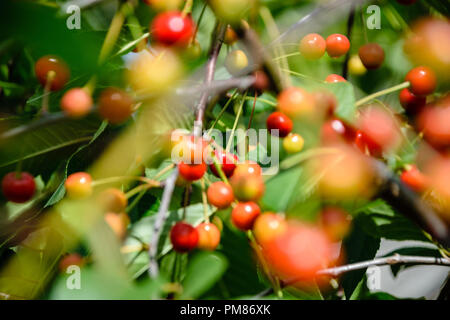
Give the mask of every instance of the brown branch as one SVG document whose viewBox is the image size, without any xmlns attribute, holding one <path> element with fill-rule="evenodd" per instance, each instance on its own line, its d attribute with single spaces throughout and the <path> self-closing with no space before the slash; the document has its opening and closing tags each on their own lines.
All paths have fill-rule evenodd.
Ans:
<svg viewBox="0 0 450 320">
<path fill-rule="evenodd" d="M 226 24 L 218 22 L 220 23 L 217 23 L 215 32 L 213 36 L 212 45 L 209 55 L 209 58 L 206 65 L 206 73 L 205 78 L 204 85 L 209 86 L 213 80 L 218 57 L 220 50 L 222 46 L 225 33 L 226 29 Z M 194 136 L 201 136 L 205 111 L 208 100 L 210 93 L 206 90 L 201 96 L 198 103 L 197 108 L 196 119 L 194 123 L 194 128 L 193 132 Z"/>
</svg>

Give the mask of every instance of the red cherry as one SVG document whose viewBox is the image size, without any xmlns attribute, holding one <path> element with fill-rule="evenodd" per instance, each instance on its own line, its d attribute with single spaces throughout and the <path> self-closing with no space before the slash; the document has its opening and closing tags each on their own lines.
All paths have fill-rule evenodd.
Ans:
<svg viewBox="0 0 450 320">
<path fill-rule="evenodd" d="M 200 249 L 205 250 L 209 250 L 211 251 L 216 249 L 220 242 L 220 231 L 216 225 L 212 223 L 202 223 L 195 228 L 198 232 L 199 237 L 197 247 Z"/>
<path fill-rule="evenodd" d="M 326 40 L 326 50 L 329 56 L 333 58 L 339 57 L 346 54 L 349 50 L 350 48 L 350 42 L 346 36 L 341 34 L 331 34 Z"/>
<path fill-rule="evenodd" d="M 205 173 L 207 169 L 207 165 L 205 163 L 197 164 L 185 164 L 184 162 L 180 162 L 178 165 L 179 172 L 182 178 L 183 178 L 188 181 L 193 181 L 201 179 Z"/>
<path fill-rule="evenodd" d="M 199 238 L 198 231 L 194 227 L 189 224 L 182 222 L 177 222 L 172 228 L 170 232 L 170 239 L 172 244 L 175 251 L 182 253 L 187 252 L 193 250 L 197 246 Z"/>
<path fill-rule="evenodd" d="M 38 79 L 42 86 L 45 86 L 47 82 L 47 77 L 52 70 L 54 73 L 54 77 L 51 82 L 50 90 L 55 91 L 59 90 L 65 86 L 70 77 L 70 72 L 67 66 L 62 60 L 55 56 L 48 55 L 40 58 L 35 65 L 35 72 Z"/>
<path fill-rule="evenodd" d="M 347 80 L 341 76 L 336 74 L 331 74 L 326 77 L 325 82 L 332 83 L 342 82 L 346 82 Z"/>
<path fill-rule="evenodd" d="M 292 131 L 293 127 L 293 123 L 291 119 L 287 116 L 284 114 L 280 112 L 272 112 L 274 113 L 270 114 L 266 121 L 267 128 L 270 134 L 272 134 L 279 137 L 285 137 Z M 272 130 L 279 130 L 278 133 L 272 133 Z"/>
<path fill-rule="evenodd" d="M 351 225 L 352 216 L 342 209 L 335 207 L 326 207 L 321 211 L 320 216 L 320 222 L 321 226 L 330 239 L 336 241 L 340 241 L 349 233 Z"/>
<path fill-rule="evenodd" d="M 360 130 L 357 130 L 355 134 L 355 138 L 354 142 L 358 149 L 363 153 L 369 152 L 369 154 L 379 158 L 382 154 L 382 147 L 371 139 Z"/>
<path fill-rule="evenodd" d="M 188 164 L 198 164 L 204 162 L 209 154 L 209 145 L 207 141 L 202 138 L 191 135 L 190 136 L 182 135 L 178 135 L 172 136 L 172 140 L 177 148 L 178 154 L 175 151 L 175 154 L 184 162 Z"/>
<path fill-rule="evenodd" d="M 339 119 L 330 119 L 323 124 L 321 130 L 321 142 L 324 144 L 334 144 L 340 142 L 349 142 L 354 140 L 355 134 L 354 130 Z"/>
<path fill-rule="evenodd" d="M 71 253 L 62 258 L 59 263 L 59 270 L 62 272 L 66 272 L 68 267 L 75 265 L 80 267 L 83 266 L 84 262 L 84 260 L 82 256 L 80 254 L 76 253 Z"/>
<path fill-rule="evenodd" d="M 236 198 L 240 201 L 256 201 L 260 199 L 263 195 L 265 190 L 265 186 L 264 181 L 261 175 L 249 174 L 251 175 L 245 175 L 235 174 L 230 180 L 230 185 L 232 186 L 233 192 Z"/>
<path fill-rule="evenodd" d="M 308 59 L 318 59 L 324 55 L 326 48 L 326 42 L 322 36 L 316 33 L 312 33 L 305 36 L 300 42 L 299 49 L 303 56 Z"/>
<path fill-rule="evenodd" d="M 278 110 L 291 117 L 298 117 L 304 115 L 311 115 L 314 111 L 314 96 L 303 89 L 295 87 L 291 87 L 286 89 L 285 89 L 278 95 L 277 99 L 278 103 L 277 106 Z"/>
<path fill-rule="evenodd" d="M 323 231 L 315 227 L 289 222 L 289 226 L 285 232 L 264 244 L 263 249 L 263 253 L 266 260 L 274 273 L 279 276 L 282 280 L 295 282 L 300 281 L 314 281 L 316 278 L 316 273 L 320 270 L 328 267 L 333 260 L 333 250 L 331 242 Z"/>
<path fill-rule="evenodd" d="M 2 184 L 2 190 L 4 195 L 6 199 L 12 202 L 19 203 L 23 203 L 29 201 L 33 196 L 35 192 L 36 188 L 35 182 L 33 176 L 26 172 L 17 173 L 15 172 L 10 172 L 3 177 Z"/>
<path fill-rule="evenodd" d="M 133 111 L 133 99 L 124 91 L 120 89 L 116 88 L 108 88 L 103 90 L 100 96 L 98 104 L 98 109 L 99 113 L 102 118 L 107 120 L 113 124 L 118 124 L 123 122 L 127 120 L 131 115 Z"/>
<path fill-rule="evenodd" d="M 256 219 L 260 213 L 260 209 L 258 205 L 254 202 L 239 202 L 232 211 L 231 218 L 234 225 L 238 228 L 245 231 L 252 229 L 254 223 Z"/>
<path fill-rule="evenodd" d="M 226 208 L 230 206 L 234 200 L 234 195 L 231 186 L 221 181 L 215 182 L 210 185 L 207 191 L 207 198 L 209 203 L 220 209 Z"/>
<path fill-rule="evenodd" d="M 428 179 L 422 172 L 420 172 L 416 165 L 411 164 L 413 165 L 408 165 L 407 169 L 402 172 L 400 176 L 401 181 L 416 192 L 420 193 L 426 190 L 427 189 L 429 184 Z"/>
<path fill-rule="evenodd" d="M 425 96 L 431 94 L 435 90 L 437 83 L 436 77 L 434 71 L 427 67 L 420 66 L 410 70 L 406 76 L 405 81 L 410 81 L 410 91 L 414 94 L 420 96 Z"/>
<path fill-rule="evenodd" d="M 426 97 L 417 96 L 412 93 L 408 88 L 405 88 L 400 92 L 399 97 L 400 103 L 407 113 L 415 114 L 418 112 L 425 106 L 426 102 Z"/>
<path fill-rule="evenodd" d="M 450 128 L 449 124 L 450 120 L 450 95 L 447 95 L 436 102 L 435 105 L 431 105 L 427 106 L 422 110 L 417 119 L 417 123 L 419 130 L 423 132 L 426 140 L 436 148 L 445 148 L 450 146 Z"/>
<path fill-rule="evenodd" d="M 359 56 L 362 62 L 367 69 L 376 69 L 380 67 L 384 60 L 385 56 L 384 50 L 383 49 L 379 44 L 375 43 L 370 43 L 363 45 L 359 50 Z"/>
<path fill-rule="evenodd" d="M 258 216 L 254 223 L 253 230 L 254 235 L 259 244 L 263 245 L 269 241 L 277 237 L 286 232 L 287 228 L 287 222 L 280 216 L 274 213 L 268 212 Z"/>
<path fill-rule="evenodd" d="M 225 151 L 216 149 L 214 153 L 217 160 L 222 170 L 226 177 L 231 177 L 233 174 L 236 167 L 236 163 L 238 162 L 238 157 L 235 155 L 231 153 L 226 153 Z M 216 168 L 214 162 L 208 166 L 210 167 L 210 168 L 212 172 L 216 177 L 220 177 L 219 173 Z"/>
<path fill-rule="evenodd" d="M 60 103 L 61 107 L 68 116 L 76 118 L 81 117 L 87 114 L 91 110 L 93 103 L 91 95 L 87 91 L 82 88 L 74 88 L 67 91 L 62 98 Z"/>
<path fill-rule="evenodd" d="M 194 33 L 194 23 L 189 15 L 184 16 L 181 12 L 175 11 L 170 11 L 158 14 L 151 24 L 150 29 L 155 40 L 160 43 L 168 46 L 175 45 L 184 47 L 188 45 Z"/>
</svg>

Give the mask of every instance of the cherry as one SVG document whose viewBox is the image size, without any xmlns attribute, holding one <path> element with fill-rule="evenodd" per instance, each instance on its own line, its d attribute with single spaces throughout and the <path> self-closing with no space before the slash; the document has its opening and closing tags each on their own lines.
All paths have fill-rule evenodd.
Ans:
<svg viewBox="0 0 450 320">
<path fill-rule="evenodd" d="M 367 69 L 376 69 L 380 67 L 384 60 L 385 56 L 384 50 L 383 49 L 379 44 L 375 43 L 368 43 L 359 48 L 359 56 L 362 62 Z"/>
<path fill-rule="evenodd" d="M 263 254 L 272 271 L 283 280 L 293 282 L 301 281 L 305 282 L 314 281 L 316 277 L 316 273 L 320 270 L 328 267 L 333 259 L 333 251 L 331 242 L 323 231 L 313 226 L 290 222 L 286 231 L 273 239 L 265 243 L 263 247 Z"/>
<path fill-rule="evenodd" d="M 322 36 L 316 33 L 311 33 L 302 38 L 301 43 L 300 41 L 299 49 L 301 53 L 305 58 L 310 59 L 318 59 L 324 55 L 326 48 L 326 42 Z"/>
<path fill-rule="evenodd" d="M 435 89 L 437 80 L 434 71 L 427 67 L 420 66 L 410 70 L 406 75 L 405 80 L 410 82 L 410 91 L 414 94 L 420 96 L 425 96 L 431 94 Z"/>
<path fill-rule="evenodd" d="M 2 182 L 2 191 L 6 199 L 9 201 L 17 203 L 23 203 L 29 201 L 33 196 L 36 190 L 36 185 L 34 179 L 32 175 L 26 172 L 22 172 L 18 173 L 14 172 L 10 172 L 3 177 Z"/>
<path fill-rule="evenodd" d="M 401 181 L 407 185 L 409 187 L 416 192 L 421 193 L 425 191 L 428 188 L 429 184 L 428 179 L 421 171 L 420 172 L 416 165 L 412 164 L 405 167 L 407 168 L 401 173 L 400 177 Z"/>
<path fill-rule="evenodd" d="M 224 39 L 224 43 L 228 45 L 232 45 L 238 40 L 238 36 L 231 26 L 228 25 L 225 34 Z"/>
<path fill-rule="evenodd" d="M 425 106 L 426 102 L 426 97 L 422 96 L 417 96 L 412 93 L 408 88 L 405 88 L 400 91 L 399 97 L 400 103 L 407 113 L 415 114 L 418 112 Z"/>
<path fill-rule="evenodd" d="M 130 221 L 129 217 L 126 213 L 122 212 L 121 213 L 109 212 L 110 213 L 106 213 L 104 218 L 106 222 L 114 232 L 117 236 L 120 239 L 124 239 L 126 235 L 126 231 L 130 223 Z"/>
<path fill-rule="evenodd" d="M 216 249 L 220 242 L 220 236 L 221 238 L 220 232 L 218 228 L 215 224 L 211 223 L 202 223 L 196 227 L 198 234 L 198 241 L 197 248 L 204 250 L 209 250 L 211 251 Z"/>
<path fill-rule="evenodd" d="M 383 150 L 393 149 L 399 145 L 401 139 L 398 125 L 394 118 L 387 112 L 379 108 L 371 108 L 363 111 L 360 116 L 358 122 L 359 131 L 356 136 L 356 144 L 364 149 L 363 145 L 367 146 L 371 154 L 376 156 L 380 156 Z"/>
<path fill-rule="evenodd" d="M 199 235 L 198 231 L 194 227 L 189 224 L 182 222 L 177 222 L 172 228 L 170 232 L 170 239 L 172 244 L 175 251 L 182 253 L 187 252 L 193 250 L 197 246 L 199 239 Z"/>
<path fill-rule="evenodd" d="M 363 63 L 358 55 L 352 55 L 349 60 L 348 63 L 348 69 L 349 73 L 353 75 L 358 76 L 364 75 L 367 71 L 367 70 Z"/>
<path fill-rule="evenodd" d="M 232 211 L 231 218 L 234 225 L 238 228 L 245 231 L 252 229 L 254 223 L 256 218 L 260 215 L 260 209 L 258 205 L 254 202 L 239 202 Z"/>
<path fill-rule="evenodd" d="M 64 112 L 70 117 L 76 118 L 84 116 L 89 113 L 92 108 L 93 103 L 91 95 L 87 91 L 82 88 L 74 88 L 67 91 L 63 96 L 61 100 L 61 107 Z"/>
<path fill-rule="evenodd" d="M 315 102 L 316 109 L 320 111 L 323 115 L 329 116 L 333 115 L 337 107 L 337 101 L 335 95 L 327 91 L 322 90 L 320 91 L 314 92 L 313 95 Z"/>
<path fill-rule="evenodd" d="M 350 42 L 346 36 L 341 34 L 331 34 L 333 35 L 328 36 L 326 40 L 326 50 L 329 56 L 333 58 L 336 58 L 346 54 L 349 50 L 350 48 Z"/>
<path fill-rule="evenodd" d="M 65 63 L 59 58 L 55 56 L 48 55 L 42 57 L 36 62 L 35 66 L 35 70 L 36 76 L 43 87 L 47 84 L 47 81 L 50 71 L 53 77 L 51 81 L 50 90 L 55 91 L 59 90 L 65 86 L 70 77 L 70 73 L 69 69 Z"/>
<path fill-rule="evenodd" d="M 238 164 L 235 170 L 234 175 L 237 176 L 242 176 L 247 177 L 252 175 L 261 176 L 262 174 L 262 170 L 260 166 L 255 162 L 251 161 L 245 161 L 244 163 Z"/>
<path fill-rule="evenodd" d="M 186 47 L 193 36 L 195 27 L 191 17 L 188 15 L 184 15 L 178 11 L 171 11 L 158 14 L 152 22 L 150 26 L 150 29 L 156 42 L 169 46 L 174 45 Z"/>
<path fill-rule="evenodd" d="M 188 181 L 193 181 L 201 179 L 207 170 L 207 166 L 205 163 L 197 164 L 187 164 L 181 161 L 178 165 L 179 172 L 182 178 L 183 178 Z"/>
<path fill-rule="evenodd" d="M 172 135 L 172 140 L 175 144 L 175 150 L 174 155 L 178 156 L 184 163 L 189 164 L 198 164 L 203 162 L 209 154 L 209 145 L 207 141 L 202 138 L 193 136 L 193 135 L 188 136 L 178 135 Z"/>
<path fill-rule="evenodd" d="M 382 155 L 383 150 L 382 146 L 377 143 L 371 139 L 371 138 L 364 134 L 361 130 L 357 130 L 355 134 L 355 138 L 354 142 L 356 146 L 362 153 L 366 154 L 367 152 L 371 155 L 377 157 L 381 157 Z"/>
<path fill-rule="evenodd" d="M 233 76 L 241 76 L 245 73 L 249 63 L 247 56 L 242 50 L 235 50 L 230 52 L 227 56 L 225 60 L 225 67 L 229 73 Z"/>
<path fill-rule="evenodd" d="M 182 0 L 143 0 L 144 2 L 145 3 L 153 8 L 158 11 L 163 11 L 174 10 L 179 8 L 182 2 Z"/>
<path fill-rule="evenodd" d="M 234 200 L 234 195 L 231 186 L 221 181 L 211 183 L 207 191 L 207 196 L 208 202 L 219 209 L 223 209 L 227 208 L 231 205 Z"/>
<path fill-rule="evenodd" d="M 207 2 L 213 10 L 217 17 L 234 25 L 241 21 L 245 16 L 252 6 L 254 1 L 250 0 L 212 0 Z"/>
<path fill-rule="evenodd" d="M 291 154 L 292 153 L 296 153 L 300 152 L 303 148 L 304 144 L 304 140 L 299 134 L 291 133 L 288 136 L 283 139 L 283 147 L 286 152 Z"/>
<path fill-rule="evenodd" d="M 307 115 L 311 114 L 314 110 L 314 98 L 311 94 L 300 88 L 295 87 L 291 87 L 284 90 L 278 95 L 277 99 L 278 103 L 277 107 L 279 111 L 291 117 L 297 117 L 303 115 Z"/>
<path fill-rule="evenodd" d="M 253 75 L 255 78 L 252 88 L 256 90 L 257 94 L 260 94 L 267 90 L 270 86 L 271 85 L 270 80 L 265 72 L 261 70 L 258 70 L 253 73 Z"/>
<path fill-rule="evenodd" d="M 65 187 L 68 197 L 74 199 L 80 199 L 88 197 L 92 194 L 92 178 L 88 173 L 84 172 L 78 172 L 72 174 L 68 176 L 65 182 Z"/>
<path fill-rule="evenodd" d="M 253 232 L 255 237 L 259 244 L 263 245 L 269 241 L 274 239 L 284 233 L 287 229 L 287 224 L 285 220 L 280 216 L 274 213 L 266 213 L 259 215 L 255 221 L 253 228 Z"/>
<path fill-rule="evenodd" d="M 124 193 L 120 190 L 116 188 L 110 188 L 100 193 L 98 200 L 101 207 L 104 211 L 109 212 L 113 212 L 117 213 L 124 212 L 127 207 L 128 201 Z"/>
<path fill-rule="evenodd" d="M 325 207 L 320 213 L 320 224 L 323 229 L 330 239 L 334 241 L 340 241 L 349 233 L 351 225 L 352 216 L 342 209 L 335 207 Z"/>
<path fill-rule="evenodd" d="M 355 133 L 353 129 L 340 120 L 335 118 L 336 119 L 331 119 L 326 122 L 322 125 L 321 132 L 321 142 L 325 144 L 334 144 L 340 142 L 345 142 L 354 141 Z"/>
<path fill-rule="evenodd" d="M 215 156 L 222 171 L 225 175 L 226 177 L 230 177 L 232 176 L 234 172 L 236 167 L 236 163 L 238 162 L 238 158 L 236 155 L 229 153 L 224 152 L 226 151 L 216 149 L 214 152 Z M 208 166 L 210 167 L 210 168 L 212 172 L 216 177 L 220 177 L 219 173 L 216 168 L 214 162 Z"/>
<path fill-rule="evenodd" d="M 184 56 L 189 60 L 194 60 L 198 59 L 201 55 L 202 53 L 202 49 L 200 44 L 196 39 L 194 42 L 190 43 L 184 52 Z"/>
<path fill-rule="evenodd" d="M 284 114 L 280 112 L 272 112 L 274 113 L 270 114 L 266 121 L 267 128 L 270 134 L 280 137 L 285 137 L 292 131 L 293 127 L 293 123 L 291 119 L 287 116 Z M 278 130 L 278 133 L 274 132 L 271 131 L 274 130 Z"/>
<path fill-rule="evenodd" d="M 264 193 L 265 189 L 265 185 L 262 176 L 253 174 L 245 175 L 235 174 L 230 180 L 231 185 L 235 196 L 238 200 L 243 201 L 256 201 L 261 198 Z"/>
<path fill-rule="evenodd" d="M 113 124 L 119 124 L 127 120 L 131 115 L 133 111 L 133 100 L 127 93 L 120 89 L 116 88 L 108 88 L 103 90 L 100 96 L 98 104 L 98 109 L 100 116 L 108 121 Z"/>
<path fill-rule="evenodd" d="M 342 82 L 346 82 L 347 80 L 343 77 L 339 75 L 335 74 L 330 74 L 325 78 L 325 82 L 332 83 Z"/>
<path fill-rule="evenodd" d="M 61 259 L 59 263 L 59 268 L 60 272 L 66 272 L 68 267 L 72 266 L 73 265 L 80 267 L 84 265 L 84 261 L 83 257 L 80 254 L 76 253 L 70 253 L 72 254 L 68 254 Z"/>
<path fill-rule="evenodd" d="M 450 93 L 436 102 L 435 105 L 429 105 L 424 108 L 417 118 L 417 126 L 424 134 L 425 139 L 436 148 L 440 149 L 450 147 L 450 128 L 449 124 L 450 118 Z"/>
</svg>

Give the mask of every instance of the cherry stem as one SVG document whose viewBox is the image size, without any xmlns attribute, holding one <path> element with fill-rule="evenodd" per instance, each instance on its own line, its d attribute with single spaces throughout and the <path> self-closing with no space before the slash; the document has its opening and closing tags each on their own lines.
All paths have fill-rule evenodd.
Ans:
<svg viewBox="0 0 450 320">
<path fill-rule="evenodd" d="M 245 98 L 247 95 L 247 91 L 246 91 L 241 99 L 241 100 L 237 114 L 235 119 L 231 133 L 225 150 L 226 152 L 227 153 L 228 153 L 234 140 L 234 134 L 236 130 L 239 119 L 243 109 L 244 101 L 245 103 Z"/>
<path fill-rule="evenodd" d="M 229 182 L 226 176 L 223 171 L 221 166 L 215 154 L 214 153 L 213 158 L 214 165 L 216 169 L 219 174 L 220 177 L 223 181 L 225 183 L 228 185 L 229 185 Z"/>
<path fill-rule="evenodd" d="M 141 26 L 138 19 L 137 18 L 134 14 L 130 14 L 127 18 L 128 22 L 128 26 L 131 33 L 134 39 L 135 40 L 140 39 L 143 35 L 142 27 Z M 136 47 L 138 51 L 144 50 L 146 46 L 145 44 L 142 40 L 137 43 Z"/>
<path fill-rule="evenodd" d="M 229 105 L 233 100 L 235 97 L 237 93 L 237 90 L 235 90 L 232 95 L 221 110 L 211 126 L 212 127 L 208 130 L 207 135 L 209 136 L 217 123 L 225 112 Z"/>
<path fill-rule="evenodd" d="M 410 82 L 406 81 L 398 85 L 379 91 L 367 96 L 367 97 L 361 99 L 357 101 L 356 101 L 355 105 L 358 107 L 380 96 L 381 96 L 397 91 L 401 90 L 410 86 Z"/>
<path fill-rule="evenodd" d="M 184 195 L 183 204 L 183 213 L 182 220 L 185 220 L 186 218 L 186 209 L 189 204 L 190 196 L 191 183 L 188 183 L 186 186 Z"/>
<path fill-rule="evenodd" d="M 156 180 L 169 171 L 174 168 L 175 164 L 171 163 L 173 164 L 171 164 L 164 168 L 159 172 L 155 175 L 154 180 Z"/>
<path fill-rule="evenodd" d="M 209 223 L 209 216 L 207 198 L 205 184 L 203 177 L 200 182 L 201 182 L 202 194 L 202 198 L 204 213 L 204 219 L 206 223 Z"/>
<path fill-rule="evenodd" d="M 51 86 L 56 74 L 54 71 L 49 71 L 47 75 L 46 82 L 44 87 L 44 91 L 42 101 L 42 105 L 40 113 L 42 115 L 48 114 L 49 108 L 49 99 L 51 91 Z"/>
<path fill-rule="evenodd" d="M 154 184 L 146 183 L 148 184 L 143 184 L 136 187 L 132 189 L 125 194 L 125 197 L 128 199 L 137 194 L 151 188 L 157 186 Z"/>
<path fill-rule="evenodd" d="M 118 182 L 122 182 L 125 180 L 131 180 L 140 181 L 153 186 L 157 186 L 160 185 L 160 182 L 145 177 L 133 176 L 117 176 L 115 177 L 111 177 L 93 181 L 92 184 L 93 187 L 100 185 L 113 183 Z"/>
<path fill-rule="evenodd" d="M 197 33 L 198 33 L 199 28 L 203 18 L 205 11 L 206 11 L 207 3 L 205 3 L 200 14 L 199 18 L 198 18 L 194 33 L 191 42 L 191 44 L 195 42 Z"/>
<path fill-rule="evenodd" d="M 347 22 L 347 37 L 351 42 L 352 30 L 354 25 L 355 17 L 355 4 L 352 4 L 350 10 L 350 11 Z M 347 78 L 348 70 L 348 64 L 350 56 L 350 50 L 345 54 L 345 59 L 343 64 L 342 75 L 345 78 Z"/>
<path fill-rule="evenodd" d="M 186 0 L 185 6 L 184 7 L 182 11 L 182 16 L 184 17 L 192 12 L 193 2 L 193 0 Z"/>
</svg>

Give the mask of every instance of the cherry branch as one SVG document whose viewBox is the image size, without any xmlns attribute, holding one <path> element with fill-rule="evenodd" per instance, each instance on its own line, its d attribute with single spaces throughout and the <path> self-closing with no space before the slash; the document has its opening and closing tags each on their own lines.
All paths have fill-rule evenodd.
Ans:
<svg viewBox="0 0 450 320">
<path fill-rule="evenodd" d="M 320 270 L 317 274 L 319 276 L 329 276 L 336 277 L 344 273 L 348 272 L 367 268 L 371 266 L 380 266 L 402 264 L 429 265 L 435 265 L 450 266 L 450 259 L 439 257 L 432 257 L 410 256 L 404 256 L 396 254 L 388 257 L 378 258 L 371 260 L 354 263 L 337 267 Z"/>
<path fill-rule="evenodd" d="M 150 261 L 148 270 L 150 277 L 154 278 L 159 275 L 159 269 L 157 259 L 158 245 L 164 224 L 168 216 L 168 211 L 172 196 L 179 173 L 177 167 L 175 169 L 168 179 L 165 180 L 165 185 L 160 206 L 158 211 L 153 229 L 152 238 L 150 243 L 149 254 Z M 209 58 L 206 66 L 205 85 L 210 85 L 213 80 L 218 56 L 222 45 L 226 27 L 223 23 L 218 23 L 216 27 L 216 31 L 213 36 L 212 45 Z M 205 111 L 210 92 L 205 91 L 200 98 L 197 107 L 196 119 L 194 123 L 194 128 L 193 132 L 195 136 L 201 136 Z"/>
</svg>

